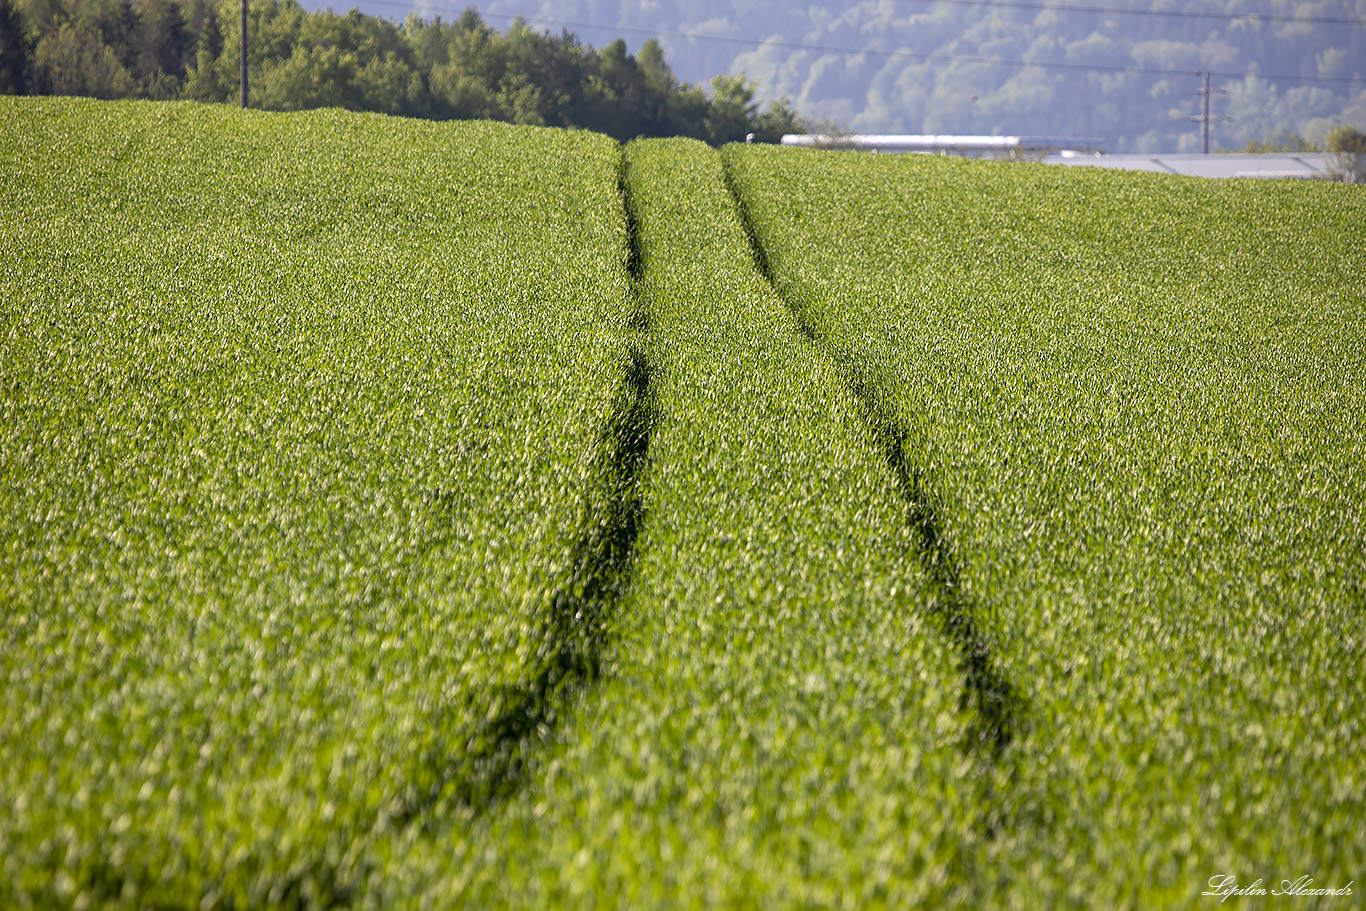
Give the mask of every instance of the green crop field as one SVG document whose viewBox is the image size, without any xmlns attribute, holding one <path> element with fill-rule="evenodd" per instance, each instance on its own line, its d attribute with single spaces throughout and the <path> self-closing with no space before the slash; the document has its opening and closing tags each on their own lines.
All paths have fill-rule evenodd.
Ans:
<svg viewBox="0 0 1366 911">
<path fill-rule="evenodd" d="M 318 112 L 270 115 L 211 106 L 0 98 L 0 906 L 23 908 L 864 907 L 1183 908 L 1222 903 L 1210 881 L 1341 892 L 1233 898 L 1250 907 L 1362 907 L 1366 833 L 1366 192 L 1354 186 L 1214 181 L 1029 165 L 653 140 L 621 145 L 593 133 Z"/>
<path fill-rule="evenodd" d="M 263 118 L 203 107 L 6 103 L 3 118 L 3 390 L 0 395 L 4 544 L 0 564 L 4 651 L 0 746 L 0 904 L 123 900 L 130 906 L 326 905 L 353 895 L 369 876 L 388 876 L 380 846 L 424 814 L 452 815 L 489 798 L 519 763 L 505 729 L 538 725 L 542 702 L 583 663 L 573 621 L 595 526 L 615 498 L 613 412 L 629 402 L 626 237 L 616 143 L 594 135 L 474 125 L 437 126 L 332 114 Z"/>
<path fill-rule="evenodd" d="M 988 863 L 1027 905 L 1047 906 L 1065 897 L 1096 905 L 1178 906 L 1194 900 L 1190 886 L 1219 873 L 1272 881 L 1306 875 L 1342 886 L 1366 865 L 1366 695 L 1361 687 L 1366 636 L 1366 198 L 1328 186 L 1168 180 L 1106 172 L 997 167 L 971 162 L 767 154 L 737 147 L 726 158 L 771 275 L 803 324 L 893 428 L 921 489 L 960 597 L 991 631 L 1006 677 L 1021 694 L 1017 738 L 1004 757 L 1011 786 L 993 796 L 1005 824 L 987 848 Z"/>
</svg>

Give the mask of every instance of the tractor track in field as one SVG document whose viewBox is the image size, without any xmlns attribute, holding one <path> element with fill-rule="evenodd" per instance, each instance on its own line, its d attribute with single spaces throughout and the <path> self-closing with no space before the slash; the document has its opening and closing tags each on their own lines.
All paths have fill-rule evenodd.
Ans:
<svg viewBox="0 0 1366 911">
<path fill-rule="evenodd" d="M 956 654 L 963 683 L 959 706 L 971 716 L 963 750 L 973 759 L 989 764 L 1004 762 L 1009 745 L 1024 732 L 1028 709 L 1023 696 L 1003 671 L 989 635 L 978 622 L 979 611 L 963 592 L 960 567 L 945 538 L 943 521 L 919 469 L 907 455 L 911 436 L 897 419 L 895 409 L 864 367 L 841 353 L 797 299 L 782 290 L 728 160 L 723 158 L 726 183 L 750 243 L 755 266 L 793 315 L 798 332 L 836 364 L 858 406 L 867 429 L 875 441 L 895 481 L 916 539 L 916 556 L 931 583 L 934 599 L 928 614 Z M 987 794 L 981 827 L 990 838 L 1002 823 L 994 794 Z"/>
<path fill-rule="evenodd" d="M 630 583 L 636 557 L 636 543 L 644 514 L 641 481 L 658 417 L 652 385 L 654 371 L 644 344 L 650 321 L 639 287 L 641 267 L 637 221 L 626 182 L 624 158 L 618 178 L 628 237 L 627 269 L 630 277 L 629 357 L 595 456 L 594 482 L 573 544 L 569 563 L 542 613 L 535 639 L 543 644 L 533 673 L 519 683 L 501 686 L 490 702 L 493 709 L 468 739 L 467 744 L 453 751 L 431 792 L 404 806 L 398 815 L 401 820 L 424 814 L 449 794 L 457 805 L 478 814 L 517 791 L 525 782 L 536 748 L 548 741 L 571 703 L 592 685 L 600 674 L 602 653 L 614 611 Z"/>
</svg>

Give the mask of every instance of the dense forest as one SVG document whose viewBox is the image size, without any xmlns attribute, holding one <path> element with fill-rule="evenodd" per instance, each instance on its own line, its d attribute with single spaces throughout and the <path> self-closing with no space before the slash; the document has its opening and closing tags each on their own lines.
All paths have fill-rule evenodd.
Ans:
<svg viewBox="0 0 1366 911">
<path fill-rule="evenodd" d="M 1321 145 L 1328 130 L 1342 122 L 1366 126 L 1366 0 L 834 0 L 819 5 L 772 0 L 695 0 L 685 4 L 638 0 L 491 0 L 480 7 L 493 22 L 518 13 L 542 28 L 570 22 L 577 33 L 598 44 L 622 35 L 633 45 L 648 35 L 657 36 L 680 78 L 697 79 L 713 73 L 744 73 L 758 84 L 760 98 L 790 98 L 798 111 L 860 132 L 1042 134 L 1100 138 L 1114 152 L 1199 151 L 1201 102 L 1199 70 L 1213 72 L 1211 114 L 1225 119 L 1213 124 L 1213 145 L 1224 150 L 1296 134 Z M 398 15 L 400 0 L 359 0 L 363 8 Z M 439 11 L 441 3 L 416 0 L 424 11 Z M 305 0 L 321 4 L 353 0 Z"/>
<path fill-rule="evenodd" d="M 658 41 L 646 41 L 634 56 L 619 39 L 598 50 L 584 45 L 567 29 L 556 34 L 516 20 L 500 32 L 470 7 L 450 21 L 411 14 L 403 24 L 354 10 L 344 15 L 303 9 L 296 0 L 251 0 L 247 19 L 250 106 L 279 111 L 331 106 L 437 119 L 491 119 L 527 124 L 591 129 L 617 137 L 684 135 L 719 144 L 754 133 L 760 141 L 773 141 L 799 125 L 794 110 L 784 101 L 762 107 L 755 100 L 755 85 L 739 77 L 716 76 L 707 89 L 674 77 Z M 238 0 L 0 0 L 0 92 L 191 100 L 222 102 L 239 99 L 240 7 Z"/>
</svg>

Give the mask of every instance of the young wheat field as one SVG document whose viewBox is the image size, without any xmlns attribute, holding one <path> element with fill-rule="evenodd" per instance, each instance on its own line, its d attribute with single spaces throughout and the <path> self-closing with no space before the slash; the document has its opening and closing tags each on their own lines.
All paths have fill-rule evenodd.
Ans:
<svg viewBox="0 0 1366 911">
<path fill-rule="evenodd" d="M 1040 165 L 660 140 L 619 143 L 590 132 L 321 112 L 274 114 L 202 105 L 3 97 L 0 121 L 0 906 L 31 909 L 614 908 L 1026 908 L 1363 907 L 1366 853 L 1366 188 L 1297 182 L 1215 181 Z"/>
</svg>

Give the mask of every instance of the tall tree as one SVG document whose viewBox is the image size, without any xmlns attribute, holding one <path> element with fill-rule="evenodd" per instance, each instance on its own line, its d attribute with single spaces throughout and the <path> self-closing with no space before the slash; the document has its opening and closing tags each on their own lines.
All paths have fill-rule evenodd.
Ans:
<svg viewBox="0 0 1366 911">
<path fill-rule="evenodd" d="M 432 61 L 428 82 L 436 116 L 446 118 L 473 118 L 508 119 L 497 99 L 497 87 L 504 77 L 507 57 L 502 37 L 467 10 L 458 23 L 443 26 L 439 21 L 425 28 L 418 58 Z M 436 32 L 435 40 L 428 40 L 432 32 Z"/>
<path fill-rule="evenodd" d="M 623 140 L 644 135 L 657 135 L 659 113 L 651 102 L 643 73 L 635 57 L 630 55 L 623 40 L 617 39 L 596 54 L 598 76 L 589 78 L 589 87 L 594 90 L 589 95 L 593 108 L 585 125 Z"/>
<path fill-rule="evenodd" d="M 133 74 L 149 93 L 155 97 L 170 97 L 179 93 L 194 49 L 194 41 L 188 29 L 179 3 L 174 0 L 140 0 L 135 8 L 136 22 L 131 39 L 134 53 Z"/>
<path fill-rule="evenodd" d="M 191 30 L 198 33 L 195 46 L 195 62 L 188 70 L 183 89 L 183 98 L 207 102 L 226 102 L 230 89 L 225 62 L 222 58 L 224 46 L 223 36 L 218 24 L 218 17 L 212 5 L 204 3 L 202 10 L 196 11 L 194 7 L 189 7 Z M 193 24 L 196 12 L 199 16 L 201 25 L 195 30 Z"/>
<path fill-rule="evenodd" d="M 80 35 L 96 38 L 113 53 L 123 67 L 132 70 L 135 52 L 131 39 L 136 29 L 137 19 L 131 0 L 78 0 L 65 8 L 72 10 L 69 19 L 76 27 Z"/>
<path fill-rule="evenodd" d="M 105 42 L 99 30 L 88 23 L 74 25 L 63 22 L 56 32 L 45 35 L 35 49 L 33 63 L 38 88 L 45 93 L 60 95 L 79 95 L 105 99 L 125 97 L 136 94 L 137 84 L 121 61 L 118 53 Z"/>
<path fill-rule="evenodd" d="M 753 99 L 755 86 L 742 76 L 718 75 L 711 80 L 712 92 L 711 107 L 704 121 L 709 141 L 716 146 L 733 141 L 743 141 L 750 130 L 757 107 Z"/>
<path fill-rule="evenodd" d="M 27 87 L 27 74 L 30 63 L 29 58 L 30 52 L 21 17 L 9 0 L 0 0 L 0 94 L 25 94 Z"/>
</svg>

